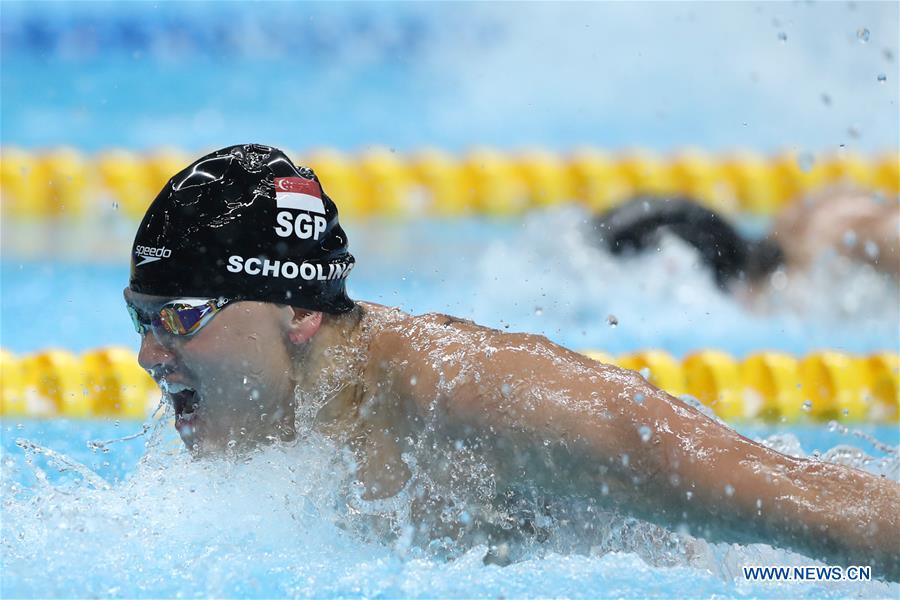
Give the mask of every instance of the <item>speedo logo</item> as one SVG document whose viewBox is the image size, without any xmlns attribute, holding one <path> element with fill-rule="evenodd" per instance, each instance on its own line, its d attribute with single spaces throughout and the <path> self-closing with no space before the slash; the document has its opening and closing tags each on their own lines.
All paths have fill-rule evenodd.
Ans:
<svg viewBox="0 0 900 600">
<path fill-rule="evenodd" d="M 299 278 L 309 281 L 322 281 L 346 278 L 354 265 L 354 263 L 332 263 L 325 265 L 318 263 L 303 262 L 299 264 L 292 261 L 284 261 L 264 259 L 253 257 L 247 259 L 238 255 L 231 255 L 228 259 L 227 271 L 234 273 L 244 272 L 249 275 L 292 279 Z"/>
<path fill-rule="evenodd" d="M 137 245 L 134 251 L 136 256 L 142 260 L 134 266 L 141 266 L 146 264 L 168 258 L 172 255 L 171 250 L 165 247 L 153 247 Z"/>
</svg>

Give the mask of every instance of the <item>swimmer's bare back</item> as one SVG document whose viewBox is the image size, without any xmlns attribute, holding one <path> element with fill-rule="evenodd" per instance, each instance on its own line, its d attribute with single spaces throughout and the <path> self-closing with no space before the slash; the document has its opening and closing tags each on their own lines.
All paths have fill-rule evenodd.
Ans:
<svg viewBox="0 0 900 600">
<path fill-rule="evenodd" d="M 790 205 L 774 219 L 771 235 L 782 247 L 788 264 L 795 268 L 808 268 L 819 258 L 831 251 L 871 265 L 878 270 L 900 280 L 900 202 L 896 199 L 887 199 L 863 190 L 845 187 L 836 187 L 826 189 Z"/>
<path fill-rule="evenodd" d="M 588 494 L 633 515 L 670 528 L 687 525 L 692 533 L 713 541 L 778 544 L 832 564 L 871 564 L 875 576 L 900 580 L 900 483 L 843 466 L 786 456 L 751 441 L 680 400 L 650 385 L 638 373 L 594 361 L 554 344 L 542 336 L 500 332 L 440 314 L 397 319 L 372 338 L 363 403 L 369 407 L 366 449 L 370 458 L 361 465 L 361 478 L 379 497 L 396 493 L 409 476 L 396 441 L 424 424 L 460 439 L 476 436 L 499 457 L 498 477 L 537 482 L 550 488 Z"/>
</svg>

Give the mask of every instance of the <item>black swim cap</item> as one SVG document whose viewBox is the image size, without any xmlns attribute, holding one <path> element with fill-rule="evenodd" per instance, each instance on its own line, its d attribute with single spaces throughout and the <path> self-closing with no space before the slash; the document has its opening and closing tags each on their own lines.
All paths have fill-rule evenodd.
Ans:
<svg viewBox="0 0 900 600">
<path fill-rule="evenodd" d="M 355 306 L 345 292 L 345 280 L 356 260 L 348 251 L 348 240 L 339 223 L 337 209 L 311 169 L 295 166 L 281 150 L 260 144 L 230 146 L 206 155 L 172 177 L 147 210 L 136 235 L 132 251 L 130 289 L 139 293 L 169 297 L 223 297 L 233 300 L 254 300 L 283 304 L 330 313 L 343 313 Z"/>
<path fill-rule="evenodd" d="M 638 197 L 611 209 L 594 220 L 602 241 L 613 254 L 636 253 L 658 244 L 660 232 L 665 230 L 679 237 L 698 251 L 703 262 L 711 269 L 718 287 L 724 291 L 735 281 L 743 278 L 757 280 L 770 273 L 783 263 L 783 253 L 774 242 L 749 240 L 721 215 L 697 201 L 683 197 L 667 198 Z"/>
</svg>

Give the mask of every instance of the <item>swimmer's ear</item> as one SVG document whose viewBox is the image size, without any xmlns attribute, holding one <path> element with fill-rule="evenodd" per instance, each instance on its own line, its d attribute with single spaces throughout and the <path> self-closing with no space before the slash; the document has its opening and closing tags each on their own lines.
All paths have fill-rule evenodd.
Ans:
<svg viewBox="0 0 900 600">
<path fill-rule="evenodd" d="M 288 328 L 288 338 L 293 344 L 298 345 L 305 343 L 315 335 L 321 326 L 323 313 L 314 311 L 309 311 L 292 307 L 294 313 Z"/>
</svg>

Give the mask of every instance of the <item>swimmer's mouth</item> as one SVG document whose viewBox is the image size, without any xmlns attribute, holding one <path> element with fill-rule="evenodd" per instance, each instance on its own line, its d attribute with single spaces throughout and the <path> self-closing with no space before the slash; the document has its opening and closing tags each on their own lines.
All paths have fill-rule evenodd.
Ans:
<svg viewBox="0 0 900 600">
<path fill-rule="evenodd" d="M 177 419 L 187 418 L 193 415 L 199 405 L 200 401 L 199 396 L 195 389 L 176 383 L 168 383 L 168 395 L 171 401 Z"/>
</svg>

